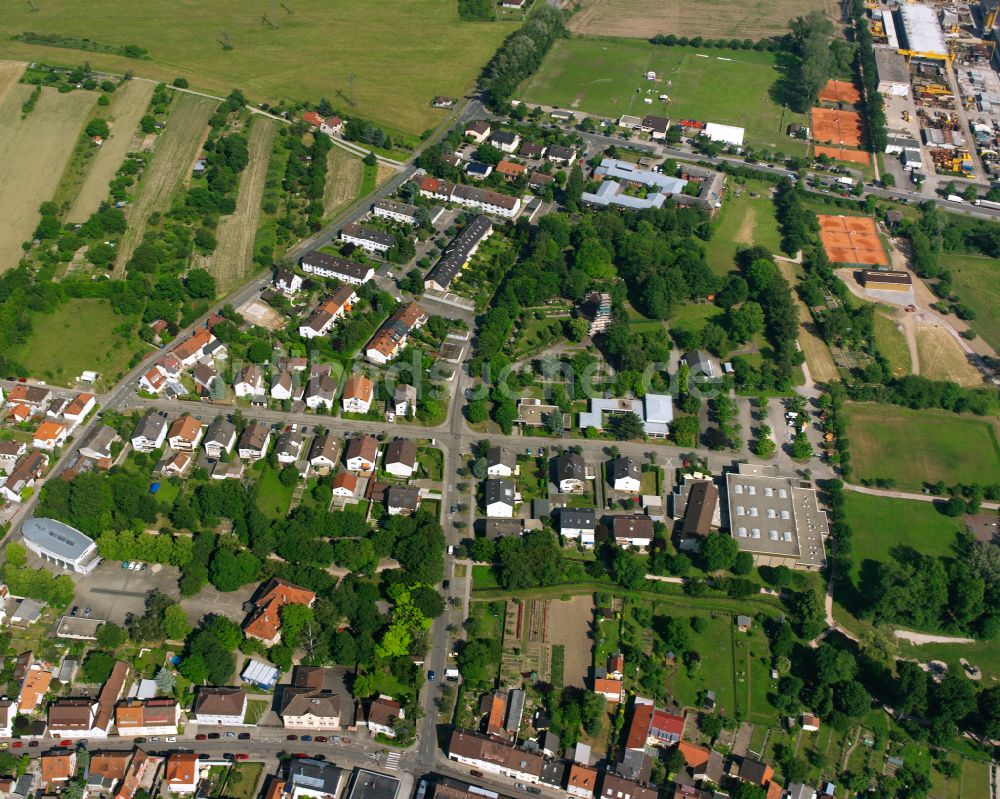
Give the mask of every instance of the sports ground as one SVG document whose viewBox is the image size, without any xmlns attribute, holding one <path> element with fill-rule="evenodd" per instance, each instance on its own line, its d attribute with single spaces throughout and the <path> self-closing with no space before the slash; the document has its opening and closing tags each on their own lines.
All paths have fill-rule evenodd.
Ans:
<svg viewBox="0 0 1000 799">
<path fill-rule="evenodd" d="M 638 40 L 604 37 L 576 37 L 557 41 L 536 74 L 521 87 L 519 97 L 529 103 L 576 110 L 615 119 L 624 114 L 640 115 L 655 114 L 675 119 L 687 118 L 746 128 L 745 141 L 752 146 L 769 146 L 789 154 L 805 154 L 806 142 L 786 136 L 789 123 L 807 124 L 805 115 L 790 112 L 772 96 L 780 76 L 773 53 L 747 50 L 661 46 Z M 647 71 L 656 72 L 656 80 L 646 80 Z M 669 103 L 659 100 L 661 94 L 669 95 Z"/>
<path fill-rule="evenodd" d="M 814 140 L 819 143 L 828 143 L 845 147 L 856 147 L 860 145 L 862 138 L 862 130 L 860 114 L 855 111 L 844 111 L 820 107 L 812 108 L 812 132 Z"/>
<path fill-rule="evenodd" d="M 886 266 L 889 262 L 872 218 L 860 216 L 836 216 L 819 214 L 817 218 L 820 226 L 820 238 L 827 255 L 832 263 L 875 265 Z"/>
<path fill-rule="evenodd" d="M 834 79 L 830 79 L 820 91 L 817 98 L 822 102 L 837 103 L 843 103 L 853 105 L 857 104 L 861 102 L 861 96 L 859 91 L 855 84 L 849 81 L 843 81 Z"/>
<path fill-rule="evenodd" d="M 833 159 L 867 165 L 871 163 L 870 154 L 865 151 L 841 147 L 836 147 L 817 145 L 814 148 L 814 153 L 817 157 L 823 155 Z"/>
<path fill-rule="evenodd" d="M 0 57 L 73 65 L 89 61 L 94 68 L 121 73 L 131 69 L 136 75 L 170 82 L 178 76 L 188 79 L 191 88 L 223 96 L 237 86 L 253 101 L 275 103 L 281 100 L 317 102 L 324 96 L 343 113 L 366 117 L 391 130 L 416 136 L 439 122 L 448 113 L 429 107 L 434 95 L 463 96 L 472 86 L 481 69 L 516 25 L 509 23 L 459 22 L 457 3 L 438 0 L 289 0 L 280 4 L 257 0 L 145 3 L 140 11 L 128 0 L 81 3 L 70 0 L 47 0 L 34 3 L 6 3 L 0 19 Z M 83 38 L 114 46 L 133 44 L 147 50 L 151 60 L 130 59 L 110 54 L 27 44 L 9 37 L 27 31 Z"/>
</svg>

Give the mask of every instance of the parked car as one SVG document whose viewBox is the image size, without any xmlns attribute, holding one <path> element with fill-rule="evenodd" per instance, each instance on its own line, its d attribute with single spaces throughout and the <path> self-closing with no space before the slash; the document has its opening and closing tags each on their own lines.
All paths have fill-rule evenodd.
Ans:
<svg viewBox="0 0 1000 799">
<path fill-rule="evenodd" d="M 30 747 L 37 747 L 39 746 L 39 742 L 37 740 L 33 740 L 28 743 L 29 748 Z"/>
<path fill-rule="evenodd" d="M 221 738 L 221 734 L 219 733 L 209 733 L 207 737 L 211 740 L 216 740 Z"/>
<path fill-rule="evenodd" d="M 89 607 L 87 607 L 84 612 L 84 616 L 85 618 L 89 618 L 90 617 L 92 613 L 92 609 Z"/>
<path fill-rule="evenodd" d="M 312 742 L 313 738 L 312 735 L 303 735 L 300 737 L 300 741 L 305 742 Z"/>
<path fill-rule="evenodd" d="M 79 612 L 79 610 L 78 606 L 73 606 L 70 612 L 70 616 L 73 617 L 77 617 Z"/>
<path fill-rule="evenodd" d="M 251 734 L 247 732 L 243 732 L 238 735 L 238 739 L 243 740 L 250 740 L 251 738 Z"/>
<path fill-rule="evenodd" d="M 430 682 L 434 682 L 435 680 L 435 671 L 431 670 L 428 673 L 428 681 Z"/>
<path fill-rule="evenodd" d="M 73 747 L 73 743 L 70 739 L 66 739 L 61 741 L 60 742 L 59 746 L 62 747 Z"/>
<path fill-rule="evenodd" d="M 199 753 L 198 755 L 198 759 L 200 760 L 205 759 L 210 759 L 211 755 L 208 753 Z"/>
<path fill-rule="evenodd" d="M 238 753 L 235 755 L 235 759 L 241 761 L 248 760 L 250 756 L 246 753 Z"/>
<path fill-rule="evenodd" d="M 529 793 L 538 795 L 541 794 L 541 790 L 539 788 L 532 786 L 530 786 L 526 789 Z"/>
<path fill-rule="evenodd" d="M 475 770 L 470 770 L 470 775 L 476 777 L 482 778 L 484 775 L 481 771 Z"/>
<path fill-rule="evenodd" d="M 19 741 L 14 741 L 12 745 L 14 749 L 15 748 L 21 748 L 24 746 L 23 742 Z"/>
<path fill-rule="evenodd" d="M 329 739 L 325 736 L 315 736 L 314 741 L 317 742 L 322 743 L 326 743 Z"/>
<path fill-rule="evenodd" d="M 289 741 L 298 741 L 298 736 L 293 734 L 291 734 L 286 736 L 286 740 Z"/>
<path fill-rule="evenodd" d="M 207 734 L 201 733 L 200 733 L 195 736 L 195 740 L 200 741 L 204 741 L 208 738 Z"/>
<path fill-rule="evenodd" d="M 525 784 L 519 782 L 515 782 L 514 785 L 515 789 L 525 791 L 527 787 Z"/>
<path fill-rule="evenodd" d="M 224 733 L 224 737 L 227 738 L 235 738 L 237 734 L 231 731 L 228 731 Z"/>
<path fill-rule="evenodd" d="M 123 561 L 121 567 L 124 570 L 128 570 L 131 564 L 127 561 Z"/>
<path fill-rule="evenodd" d="M 174 736 L 168 736 L 164 739 L 167 743 L 168 742 L 172 743 L 177 741 L 177 738 Z"/>
</svg>

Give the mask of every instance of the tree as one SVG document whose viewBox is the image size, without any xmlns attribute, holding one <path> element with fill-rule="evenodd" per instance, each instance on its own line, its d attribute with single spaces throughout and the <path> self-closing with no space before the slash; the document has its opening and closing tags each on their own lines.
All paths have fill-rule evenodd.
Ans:
<svg viewBox="0 0 1000 799">
<path fill-rule="evenodd" d="M 859 681 L 851 680 L 836 685 L 833 692 L 835 707 L 849 717 L 856 718 L 864 715 L 871 709 L 871 698 Z"/>
<path fill-rule="evenodd" d="M 959 496 L 952 496 L 943 506 L 943 511 L 945 515 L 956 518 L 965 514 L 967 509 L 965 500 Z"/>
<path fill-rule="evenodd" d="M 754 564 L 753 557 L 750 552 L 740 551 L 736 557 L 731 570 L 736 574 L 742 576 L 748 575 L 752 572 Z"/>
<path fill-rule="evenodd" d="M 800 430 L 795 436 L 792 443 L 791 450 L 792 457 L 798 460 L 806 460 L 812 457 L 813 453 L 812 446 L 808 439 L 804 430 Z"/>
<path fill-rule="evenodd" d="M 626 588 L 633 590 L 641 588 L 645 581 L 645 568 L 643 562 L 637 557 L 622 549 L 616 549 L 612 565 L 612 572 L 616 581 Z"/>
<path fill-rule="evenodd" d="M 258 339 L 251 343 L 247 350 L 247 358 L 255 363 L 264 363 L 269 360 L 272 352 L 272 346 L 266 340 Z"/>
<path fill-rule="evenodd" d="M 186 614 L 180 606 L 176 604 L 172 604 L 165 609 L 163 621 L 164 631 L 167 639 L 172 640 L 182 640 L 186 637 L 190 630 Z"/>
<path fill-rule="evenodd" d="M 700 555 L 707 571 L 714 571 L 733 568 L 739 551 L 736 541 L 731 536 L 716 532 L 712 532 L 701 542 Z"/>
<path fill-rule="evenodd" d="M 622 414 L 616 414 L 612 416 L 609 422 L 609 428 L 616 439 L 620 441 L 641 438 L 644 436 L 644 430 L 643 423 L 639 416 L 633 412 L 627 412 Z"/>
<path fill-rule="evenodd" d="M 98 651 L 92 651 L 84 661 L 82 668 L 82 674 L 85 682 L 92 684 L 97 684 L 106 682 L 114 666 L 115 660 L 114 656 L 108 652 Z"/>
<path fill-rule="evenodd" d="M 157 673 L 155 679 L 158 689 L 161 694 L 168 695 L 172 694 L 176 685 L 176 681 L 172 672 L 165 667 L 161 667 Z"/>
<path fill-rule="evenodd" d="M 199 268 L 190 270 L 185 277 L 185 286 L 189 295 L 193 298 L 202 298 L 209 299 L 215 296 L 216 290 L 216 282 L 214 277 L 204 269 Z"/>
<path fill-rule="evenodd" d="M 106 139 L 110 134 L 108 123 L 104 119 L 96 118 L 88 122 L 85 128 L 86 135 L 90 138 L 100 137 Z"/>
<path fill-rule="evenodd" d="M 494 639 L 479 639 L 470 640 L 458 652 L 457 665 L 465 683 L 484 684 L 490 679 L 491 667 L 499 661 L 500 653 L 500 642 Z"/>
<path fill-rule="evenodd" d="M 218 590 L 228 592 L 237 590 L 244 585 L 256 580 L 260 567 L 260 562 L 254 554 L 247 550 L 236 553 L 226 549 L 218 549 L 209 564 L 209 579 Z"/>
<path fill-rule="evenodd" d="M 111 622 L 105 622 L 97 629 L 97 642 L 102 648 L 112 650 L 123 644 L 126 639 L 126 633 L 121 627 Z"/>
</svg>

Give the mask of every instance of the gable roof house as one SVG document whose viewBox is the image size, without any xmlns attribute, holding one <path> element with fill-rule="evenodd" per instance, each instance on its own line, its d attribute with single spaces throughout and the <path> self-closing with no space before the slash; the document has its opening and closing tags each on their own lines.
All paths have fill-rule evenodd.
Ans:
<svg viewBox="0 0 1000 799">
<path fill-rule="evenodd" d="M 282 692 L 279 714 L 286 729 L 336 730 L 340 728 L 341 714 L 341 696 L 332 692 L 318 689 L 286 686 Z"/>
<path fill-rule="evenodd" d="M 373 436 L 365 435 L 350 439 L 344 453 L 345 463 L 349 471 L 364 473 L 374 470 L 378 452 L 378 442 Z"/>
<path fill-rule="evenodd" d="M 104 424 L 99 424 L 92 427 L 81 441 L 80 450 L 80 455 L 93 459 L 102 468 L 109 468 L 113 456 L 112 447 L 116 442 L 121 441 L 116 429 Z"/>
<path fill-rule="evenodd" d="M 23 404 L 33 411 L 39 411 L 49 404 L 52 400 L 53 395 L 51 390 L 42 386 L 32 385 L 24 383 L 18 383 L 10 389 L 7 399 L 8 404 L 12 405 Z"/>
<path fill-rule="evenodd" d="M 150 410 L 139 422 L 132 434 L 131 443 L 134 450 L 141 452 L 151 452 L 162 446 L 166 438 L 167 429 L 167 416 Z"/>
<path fill-rule="evenodd" d="M 608 702 L 619 703 L 623 700 L 623 681 L 618 679 L 595 677 L 593 681 L 593 691 L 603 695 Z"/>
<path fill-rule="evenodd" d="M 571 166 L 577 158 L 577 154 L 575 148 L 558 145 L 553 145 L 548 148 L 547 157 L 548 160 L 562 165 Z"/>
<path fill-rule="evenodd" d="M 400 384 L 396 386 L 391 405 L 396 416 L 409 416 L 411 412 L 415 413 L 417 405 L 417 390 L 415 386 L 404 384 Z"/>
<path fill-rule="evenodd" d="M 303 281 L 302 277 L 296 274 L 292 270 L 284 268 L 278 268 L 275 272 L 273 279 L 273 284 L 277 289 L 287 296 L 292 296 L 298 292 L 302 287 Z"/>
<path fill-rule="evenodd" d="M 115 707 L 115 726 L 119 736 L 164 735 L 176 735 L 181 721 L 181 713 L 179 705 L 173 698 L 136 699 L 127 699 Z"/>
<path fill-rule="evenodd" d="M 36 481 L 43 476 L 49 460 L 49 456 L 41 450 L 29 450 L 16 463 L 7 478 L 0 487 L 0 494 L 9 501 L 17 503 L 21 502 L 24 490 L 34 486 Z"/>
<path fill-rule="evenodd" d="M 199 780 L 200 765 L 197 754 L 193 752 L 183 752 L 173 751 L 168 754 L 163 775 L 163 782 L 168 791 L 172 793 L 193 793 L 197 791 Z"/>
<path fill-rule="evenodd" d="M 75 750 L 52 750 L 41 754 L 41 778 L 43 786 L 50 789 L 59 784 L 66 783 L 76 774 L 77 758 Z"/>
<path fill-rule="evenodd" d="M 397 438 L 387 445 L 383 461 L 383 467 L 385 471 L 397 477 L 410 478 L 417 469 L 416 444 L 410 439 Z"/>
<path fill-rule="evenodd" d="M 613 534 L 617 544 L 621 546 L 631 546 L 639 548 L 648 547 L 652 541 L 654 530 L 654 524 L 652 518 L 644 514 L 616 515 L 613 520 Z"/>
<path fill-rule="evenodd" d="M 597 770 L 589 766 L 575 762 L 571 764 L 567 780 L 566 792 L 571 796 L 581 799 L 589 799 L 593 797 L 598 775 Z"/>
<path fill-rule="evenodd" d="M 574 453 L 561 454 L 552 460 L 555 477 L 555 481 L 561 493 L 579 493 L 583 491 L 587 477 L 586 464 L 582 456 Z"/>
<path fill-rule="evenodd" d="M 531 172 L 528 179 L 528 187 L 537 191 L 545 189 L 554 184 L 554 177 L 536 170 Z"/>
<path fill-rule="evenodd" d="M 281 637 L 280 626 L 281 626 L 280 609 L 289 604 L 298 604 L 312 607 L 316 597 L 315 593 L 307 589 L 299 587 L 278 578 L 273 578 L 263 586 L 258 597 L 253 602 L 254 608 L 243 624 L 243 631 L 249 637 L 258 639 L 271 646 L 279 642 Z"/>
<path fill-rule="evenodd" d="M 183 367 L 191 367 L 205 355 L 205 350 L 208 345 L 216 340 L 214 336 L 208 328 L 202 328 L 193 334 L 187 339 L 179 344 L 171 352 Z"/>
<path fill-rule="evenodd" d="M 334 115 L 324 119 L 320 125 L 320 131 L 329 136 L 339 135 L 343 131 L 344 122 L 340 117 Z"/>
<path fill-rule="evenodd" d="M 544 154 L 546 148 L 542 145 L 535 142 L 525 141 L 521 143 L 517 154 L 521 157 L 531 159 L 540 159 Z"/>
<path fill-rule="evenodd" d="M 366 721 L 370 734 L 375 735 L 381 733 L 392 739 L 396 736 L 394 724 L 397 720 L 405 718 L 405 713 L 400 703 L 385 695 L 382 695 L 368 703 Z"/>
<path fill-rule="evenodd" d="M 270 394 L 271 398 L 279 401 L 290 400 L 293 395 L 294 380 L 291 372 L 287 371 L 281 371 L 273 377 L 270 388 Z"/>
<path fill-rule="evenodd" d="M 234 384 L 234 392 L 237 397 L 252 397 L 263 392 L 264 384 L 260 368 L 257 364 L 249 364 L 242 369 Z"/>
<path fill-rule="evenodd" d="M 337 388 L 336 382 L 327 373 L 310 378 L 304 396 L 306 405 L 315 410 L 321 407 L 332 410 L 335 400 Z"/>
<path fill-rule="evenodd" d="M 340 239 L 361 248 L 369 253 L 386 253 L 395 243 L 395 236 L 378 229 L 363 226 L 355 222 L 351 222 L 340 231 Z"/>
<path fill-rule="evenodd" d="M 87 773 L 87 795 L 95 793 L 113 795 L 116 784 L 125 778 L 133 755 L 132 751 L 98 751 L 91 755 Z"/>
<path fill-rule="evenodd" d="M 203 446 L 209 458 L 214 459 L 220 458 L 222 454 L 231 451 L 236 441 L 236 426 L 225 418 L 220 417 L 211 422 L 204 437 Z"/>
<path fill-rule="evenodd" d="M 592 509 L 561 508 L 558 512 L 559 530 L 562 536 L 568 540 L 579 539 L 580 544 L 586 547 L 593 547 L 595 542 L 596 518 L 596 511 Z"/>
<path fill-rule="evenodd" d="M 68 436 L 69 431 L 65 424 L 52 421 L 43 421 L 36 429 L 33 435 L 33 445 L 35 448 L 49 451 L 56 449 L 64 444 Z"/>
<path fill-rule="evenodd" d="M 312 468 L 320 471 L 332 469 L 336 465 L 337 453 L 337 440 L 333 434 L 328 431 L 314 438 L 309 451 L 309 463 Z"/>
<path fill-rule="evenodd" d="M 374 268 L 369 265 L 364 265 L 315 250 L 307 253 L 300 260 L 303 271 L 322 277 L 335 278 L 343 283 L 357 286 L 367 283 L 374 275 Z"/>
<path fill-rule="evenodd" d="M 357 491 L 358 481 L 358 477 L 350 471 L 340 471 L 334 477 L 331 486 L 333 496 L 345 499 L 351 499 L 355 497 Z"/>
<path fill-rule="evenodd" d="M 196 722 L 200 725 L 221 725 L 234 726 L 243 725 L 247 707 L 247 693 L 240 687 L 210 687 L 206 686 L 199 688 L 193 708 L 193 715 Z"/>
<path fill-rule="evenodd" d="M 284 465 L 295 463 L 299 459 L 303 446 L 303 437 L 296 425 L 290 425 L 280 434 L 276 442 L 274 451 L 277 461 Z"/>
<path fill-rule="evenodd" d="M 448 750 L 449 759 L 482 771 L 533 784 L 540 782 L 544 759 L 540 754 L 515 747 L 509 743 L 477 734 L 467 730 L 455 729 L 451 735 Z"/>
<path fill-rule="evenodd" d="M 240 437 L 238 447 L 238 454 L 241 459 L 255 462 L 265 458 L 270 442 L 271 426 L 258 420 L 254 420 L 249 423 Z"/>
<path fill-rule="evenodd" d="M 650 137 L 655 140 L 660 140 L 664 139 L 670 126 L 670 119 L 654 115 L 645 115 L 640 124 L 640 131 L 650 134 Z"/>
<path fill-rule="evenodd" d="M 641 469 L 638 462 L 629 457 L 619 457 L 607 463 L 607 478 L 609 483 L 615 490 L 636 493 L 640 490 L 641 478 Z"/>
<path fill-rule="evenodd" d="M 389 515 L 410 515 L 418 509 L 420 502 L 420 490 L 414 486 L 398 486 L 392 485 L 385 491 L 385 505 Z"/>
<path fill-rule="evenodd" d="M 17 461 L 27 450 L 26 443 L 18 441 L 11 440 L 9 441 L 0 441 L 0 472 L 9 473 L 14 467 Z"/>
<path fill-rule="evenodd" d="M 75 424 L 81 422 L 90 412 L 96 406 L 96 400 L 93 394 L 87 393 L 80 393 L 73 398 L 63 410 L 63 418 L 70 422 Z"/>
<path fill-rule="evenodd" d="M 371 380 L 361 373 L 353 373 L 347 382 L 341 398 L 343 411 L 363 414 L 369 412 L 374 394 L 374 386 Z"/>
<path fill-rule="evenodd" d="M 486 456 L 488 477 L 510 477 L 515 475 L 518 470 L 515 452 L 511 448 L 500 446 L 489 447 Z"/>
<path fill-rule="evenodd" d="M 486 479 L 483 484 L 484 488 L 484 500 L 487 517 L 494 518 L 511 518 L 518 498 L 514 481 L 506 478 Z"/>
<path fill-rule="evenodd" d="M 108 731 L 95 729 L 95 720 L 97 708 L 97 703 L 91 699 L 83 699 L 63 698 L 54 702 L 49 706 L 47 715 L 48 731 L 54 737 L 83 738 L 95 735 L 105 737 Z"/>
<path fill-rule="evenodd" d="M 170 448 L 177 451 L 194 452 L 204 433 L 200 420 L 190 415 L 184 415 L 173 422 L 169 429 L 167 437 Z"/>
<path fill-rule="evenodd" d="M 373 216 L 379 217 L 411 225 L 416 225 L 418 221 L 418 210 L 416 206 L 389 200 L 383 200 L 374 201 L 372 208 Z"/>
<path fill-rule="evenodd" d="M 517 133 L 499 130 L 492 133 L 490 140 L 493 145 L 505 153 L 512 154 L 516 152 L 521 142 L 521 138 Z"/>
<path fill-rule="evenodd" d="M 477 144 L 485 141 L 491 132 L 491 126 L 488 121 L 480 119 L 468 123 L 465 128 L 464 133 L 465 136 L 473 139 Z"/>
</svg>

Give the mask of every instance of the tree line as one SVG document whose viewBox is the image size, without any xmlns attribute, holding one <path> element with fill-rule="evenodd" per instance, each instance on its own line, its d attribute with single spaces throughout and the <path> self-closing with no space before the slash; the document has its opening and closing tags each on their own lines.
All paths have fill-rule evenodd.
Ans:
<svg viewBox="0 0 1000 799">
<path fill-rule="evenodd" d="M 505 107 L 519 85 L 537 70 L 554 41 L 565 33 L 565 15 L 560 9 L 544 4 L 532 14 L 520 29 L 510 34 L 484 68 L 480 80 L 480 86 L 488 105 L 497 111 Z"/>
</svg>

